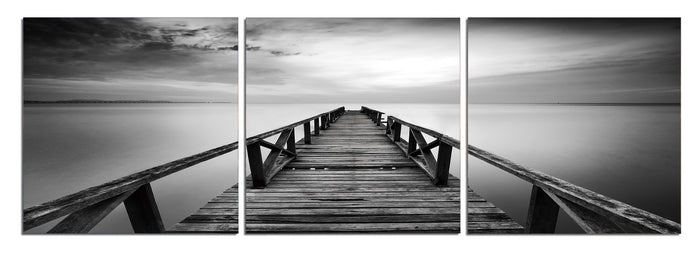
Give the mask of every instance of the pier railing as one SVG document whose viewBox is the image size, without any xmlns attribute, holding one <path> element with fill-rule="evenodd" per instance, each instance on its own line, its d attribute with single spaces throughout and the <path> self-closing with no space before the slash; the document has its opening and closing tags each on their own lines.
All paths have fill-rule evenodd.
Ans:
<svg viewBox="0 0 700 254">
<path fill-rule="evenodd" d="M 393 116 L 387 116 L 385 128 L 387 136 L 405 153 L 408 158 L 412 160 L 421 167 L 435 185 L 440 186 L 447 186 L 452 152 L 452 148 L 460 149 L 460 142 L 453 138 L 433 130 L 410 123 Z M 360 111 L 364 113 L 379 126 L 382 124 L 381 117 L 384 113 L 367 107 L 362 106 Z M 402 125 L 408 128 L 409 140 L 407 141 L 401 138 Z M 428 143 L 423 134 L 433 137 L 436 139 Z M 438 147 L 437 158 L 430 149 Z"/>
<path fill-rule="evenodd" d="M 525 227 L 526 233 L 551 233 L 555 231 L 559 209 L 561 209 L 569 216 L 587 233 L 647 233 L 680 234 L 680 224 L 646 211 L 621 202 L 565 181 L 543 173 L 523 167 L 506 159 L 468 144 L 468 154 L 480 159 L 524 180 L 532 184 L 528 213 Z"/>
<path fill-rule="evenodd" d="M 345 108 L 341 107 L 336 109 L 316 115 L 294 123 L 254 136 L 247 138 L 246 143 L 247 152 L 253 186 L 253 188 L 264 188 L 271 180 L 283 167 L 296 158 L 295 139 L 295 126 L 304 125 L 304 144 L 311 144 L 311 122 L 314 121 L 314 135 L 319 135 L 320 131 L 330 127 L 330 124 L 335 122 L 339 117 L 345 113 Z M 270 152 L 263 161 L 261 147 L 270 149 Z M 275 143 L 263 140 L 277 134 L 280 134 Z"/>
<path fill-rule="evenodd" d="M 50 233 L 87 233 L 119 205 L 123 203 L 132 226 L 135 233 L 160 233 L 165 231 L 150 183 L 161 178 L 203 162 L 238 149 L 238 142 L 229 144 L 142 171 L 96 186 L 35 206 L 23 209 L 23 230 L 26 231 L 64 216 L 67 216 L 47 232 Z"/>
</svg>

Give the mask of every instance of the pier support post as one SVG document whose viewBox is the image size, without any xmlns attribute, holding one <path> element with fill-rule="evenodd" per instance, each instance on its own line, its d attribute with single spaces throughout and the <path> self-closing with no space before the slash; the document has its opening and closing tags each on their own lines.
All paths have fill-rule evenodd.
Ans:
<svg viewBox="0 0 700 254">
<path fill-rule="evenodd" d="M 304 143 L 307 144 L 311 144 L 311 129 L 310 122 L 306 122 L 305 124 L 304 122 Z"/>
<path fill-rule="evenodd" d="M 393 141 L 396 142 L 400 142 L 401 140 L 401 124 L 396 122 L 393 125 Z"/>
<path fill-rule="evenodd" d="M 546 192 L 539 187 L 533 185 L 530 198 L 530 201 L 525 229 L 527 233 L 555 233 L 559 210 L 558 204 L 548 196 Z"/>
<path fill-rule="evenodd" d="M 438 154 L 436 166 L 436 171 L 435 175 L 436 177 L 435 184 L 438 186 L 447 186 L 448 184 L 449 171 L 451 160 L 452 146 L 441 141 L 440 142 L 438 148 Z"/>
<path fill-rule="evenodd" d="M 392 118 L 388 117 L 387 120 L 387 122 L 385 134 L 390 134 L 392 129 L 390 128 L 392 128 L 393 120 Z"/>
<path fill-rule="evenodd" d="M 253 188 L 265 188 L 265 174 L 259 141 L 247 145 L 247 152 L 253 185 Z"/>
<path fill-rule="evenodd" d="M 161 233 L 165 231 L 157 205 L 149 182 L 140 187 L 124 201 L 124 204 L 133 229 L 135 233 Z"/>
<path fill-rule="evenodd" d="M 289 137 L 287 140 L 287 150 L 291 152 L 296 154 L 295 143 L 295 129 L 291 127 Z"/>
<path fill-rule="evenodd" d="M 407 156 L 410 157 L 410 154 L 416 150 L 417 143 L 415 137 L 413 133 L 413 131 L 409 130 L 409 138 L 407 150 Z"/>
<path fill-rule="evenodd" d="M 315 135 L 319 135 L 320 133 L 319 118 L 315 118 L 314 121 L 314 133 Z"/>
</svg>

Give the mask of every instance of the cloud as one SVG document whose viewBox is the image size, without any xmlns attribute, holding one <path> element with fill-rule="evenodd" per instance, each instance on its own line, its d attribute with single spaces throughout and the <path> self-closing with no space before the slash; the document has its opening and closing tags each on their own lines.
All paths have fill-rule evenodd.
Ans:
<svg viewBox="0 0 700 254">
<path fill-rule="evenodd" d="M 275 50 L 271 50 L 270 53 L 275 56 L 290 56 L 299 55 L 302 53 L 298 52 L 294 53 L 289 53 L 281 51 Z"/>
<path fill-rule="evenodd" d="M 173 48 L 173 46 L 171 43 L 163 42 L 146 42 L 140 46 L 140 48 L 147 51 L 154 50 L 169 50 Z"/>
<path fill-rule="evenodd" d="M 672 94 L 680 89 L 680 40 L 679 19 L 648 19 L 622 18 L 618 19 L 470 19 L 468 26 L 469 85 L 471 102 L 489 103 L 518 102 L 679 102 L 681 93 Z"/>
<path fill-rule="evenodd" d="M 113 83 L 112 88 L 117 95 L 117 90 L 126 88 L 117 83 L 127 79 L 133 81 L 125 83 L 135 86 L 144 85 L 140 80 L 170 80 L 174 83 L 183 82 L 191 84 L 224 83 L 235 84 L 237 77 L 237 39 L 236 35 L 237 23 L 236 19 L 174 19 L 166 18 L 144 19 L 124 19 L 120 18 L 104 19 L 24 19 L 23 67 L 25 80 L 49 79 L 55 85 L 42 87 L 47 91 L 25 90 L 25 98 L 30 99 L 41 94 L 42 98 L 52 94 L 63 98 L 72 94 L 66 92 L 70 80 L 91 80 L 97 83 L 107 80 Z M 175 91 L 164 86 L 160 92 L 166 95 Z M 202 90 L 203 99 L 214 96 L 209 92 L 204 92 L 204 87 L 199 86 Z M 131 87 L 134 96 L 139 96 L 138 87 Z M 80 88 L 89 91 L 92 87 L 87 85 Z M 76 96 L 83 96 L 72 89 Z M 53 82 L 57 80 L 64 80 L 67 82 Z"/>
<path fill-rule="evenodd" d="M 447 88 L 439 91 L 449 91 L 458 96 L 424 96 L 438 90 L 438 84 L 459 79 L 459 19 L 412 19 L 247 19 L 246 24 L 246 43 L 257 47 L 246 55 L 247 91 L 251 103 L 268 102 L 268 98 L 277 98 L 277 102 L 300 102 L 321 96 L 324 100 L 331 98 L 335 100 L 363 100 L 367 98 L 380 102 L 399 94 L 405 97 L 392 99 L 392 102 L 405 101 L 459 102 L 459 82 L 451 82 Z M 429 39 L 430 43 L 418 43 Z"/>
</svg>

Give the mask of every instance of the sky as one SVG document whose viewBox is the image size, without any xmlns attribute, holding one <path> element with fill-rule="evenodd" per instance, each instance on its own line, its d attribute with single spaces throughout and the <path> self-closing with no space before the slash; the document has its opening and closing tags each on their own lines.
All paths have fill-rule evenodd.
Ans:
<svg viewBox="0 0 700 254">
<path fill-rule="evenodd" d="M 459 103 L 460 39 L 459 19 L 346 19 L 246 19 L 246 101 L 253 103 Z"/>
<path fill-rule="evenodd" d="M 470 18 L 467 22 L 468 58 L 468 103 L 680 103 L 680 19 L 508 19 Z"/>
<path fill-rule="evenodd" d="M 163 100 L 176 101 L 235 102 L 237 97 L 237 18 L 112 18 L 106 19 L 78 18 L 56 19 L 28 18 L 23 20 L 23 100 Z"/>
</svg>

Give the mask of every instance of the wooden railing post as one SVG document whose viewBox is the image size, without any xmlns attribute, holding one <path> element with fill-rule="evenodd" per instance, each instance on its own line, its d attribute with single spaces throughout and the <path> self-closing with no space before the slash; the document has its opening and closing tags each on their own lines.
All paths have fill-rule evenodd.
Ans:
<svg viewBox="0 0 700 254">
<path fill-rule="evenodd" d="M 327 123 L 326 125 L 327 120 L 327 116 L 325 114 L 321 116 L 321 129 L 324 130 L 327 128 Z"/>
<path fill-rule="evenodd" d="M 149 182 L 140 187 L 124 201 L 124 204 L 133 229 L 135 233 L 161 233 L 165 231 L 157 205 Z"/>
<path fill-rule="evenodd" d="M 412 130 L 410 128 L 409 131 L 409 138 L 407 150 L 407 156 L 410 157 L 410 154 L 416 150 L 417 143 L 414 135 Z"/>
<path fill-rule="evenodd" d="M 295 144 L 295 130 L 293 127 L 289 130 L 291 131 L 289 138 L 287 140 L 287 150 L 293 153 L 296 153 Z"/>
<path fill-rule="evenodd" d="M 400 142 L 401 140 L 401 124 L 396 122 L 394 122 L 393 125 L 393 141 L 396 142 Z"/>
<path fill-rule="evenodd" d="M 389 117 L 387 118 L 387 122 L 385 134 L 389 134 L 391 133 L 391 129 L 393 126 L 392 127 L 393 121 L 393 119 Z"/>
<path fill-rule="evenodd" d="M 305 124 L 304 122 L 304 143 L 307 144 L 311 144 L 311 129 L 310 122 L 306 122 Z"/>
<path fill-rule="evenodd" d="M 537 186 L 533 185 L 531 193 L 525 229 L 527 233 L 555 233 L 559 210 L 559 207 L 556 202 L 549 197 L 546 192 Z"/>
<path fill-rule="evenodd" d="M 320 118 L 315 118 L 314 121 L 314 133 L 315 135 L 319 135 L 320 134 L 319 119 Z"/>
<path fill-rule="evenodd" d="M 379 126 L 381 125 L 381 115 L 383 114 L 378 112 L 376 118 L 376 125 Z"/>
<path fill-rule="evenodd" d="M 436 180 L 435 184 L 439 186 L 447 186 L 448 184 L 449 171 L 451 160 L 452 146 L 441 141 L 440 142 L 438 148 L 438 156 L 436 166 L 436 172 L 435 174 Z"/>
<path fill-rule="evenodd" d="M 327 114 L 326 115 L 326 120 L 327 118 L 326 125 L 326 129 L 330 127 L 331 120 L 330 113 L 329 113 Z"/>
<path fill-rule="evenodd" d="M 253 185 L 253 188 L 265 188 L 265 173 L 263 161 L 261 153 L 259 140 L 248 145 L 247 146 L 247 152 L 251 174 L 252 181 Z"/>
</svg>

